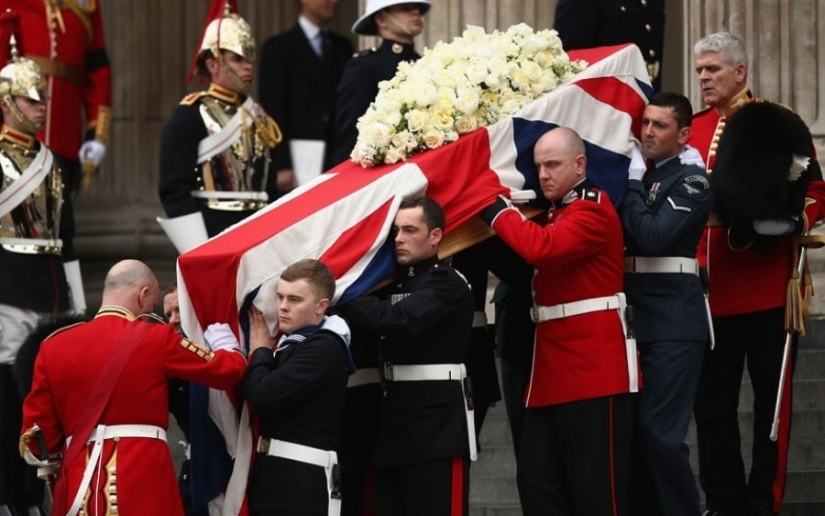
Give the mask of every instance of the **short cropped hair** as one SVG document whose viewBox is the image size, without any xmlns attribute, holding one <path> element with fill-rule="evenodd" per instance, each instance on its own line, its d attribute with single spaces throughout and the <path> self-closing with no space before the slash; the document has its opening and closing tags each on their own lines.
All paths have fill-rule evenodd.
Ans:
<svg viewBox="0 0 825 516">
<path fill-rule="evenodd" d="M 698 41 L 694 46 L 694 55 L 698 57 L 703 54 L 710 52 L 714 52 L 719 53 L 723 60 L 731 66 L 735 67 L 740 64 L 744 64 L 747 71 L 748 65 L 748 58 L 746 46 L 741 38 L 727 32 L 719 32 L 707 36 Z"/>
<path fill-rule="evenodd" d="M 429 232 L 437 228 L 443 231 L 445 227 L 446 221 L 443 209 L 436 201 L 429 197 L 421 195 L 411 195 L 403 198 L 399 206 L 399 210 L 421 207 L 423 212 L 425 222 Z"/>
<path fill-rule="evenodd" d="M 280 279 L 291 282 L 303 279 L 309 284 L 310 288 L 313 292 L 320 299 L 326 298 L 332 300 L 335 293 L 335 279 L 333 274 L 327 266 L 318 260 L 312 259 L 303 259 L 287 267 L 280 276 Z"/>
<path fill-rule="evenodd" d="M 669 92 L 662 92 L 655 95 L 653 99 L 649 102 L 649 105 L 671 108 L 679 129 L 690 126 L 692 121 L 692 106 L 688 98 L 680 94 Z"/>
</svg>

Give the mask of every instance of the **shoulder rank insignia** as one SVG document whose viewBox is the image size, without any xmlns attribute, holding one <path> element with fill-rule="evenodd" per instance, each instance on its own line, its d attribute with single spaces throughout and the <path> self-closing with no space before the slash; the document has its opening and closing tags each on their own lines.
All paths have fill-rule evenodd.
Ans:
<svg viewBox="0 0 825 516">
<path fill-rule="evenodd" d="M 195 103 L 200 97 L 204 96 L 208 92 L 204 91 L 195 92 L 190 94 L 186 96 L 180 101 L 180 105 L 191 105 Z"/>
<path fill-rule="evenodd" d="M 185 338 L 182 338 L 179 343 L 181 347 L 190 352 L 196 355 L 200 358 L 209 363 L 214 357 L 214 353 L 210 350 L 199 345 Z"/>
<path fill-rule="evenodd" d="M 601 193 L 598 191 L 590 189 L 586 189 L 583 193 L 582 199 L 591 201 L 599 203 L 601 199 Z"/>
<path fill-rule="evenodd" d="M 710 189 L 710 187 L 708 179 L 702 175 L 697 175 L 686 176 L 683 183 L 687 188 L 688 193 L 698 193 L 697 187 L 704 191 Z"/>
</svg>

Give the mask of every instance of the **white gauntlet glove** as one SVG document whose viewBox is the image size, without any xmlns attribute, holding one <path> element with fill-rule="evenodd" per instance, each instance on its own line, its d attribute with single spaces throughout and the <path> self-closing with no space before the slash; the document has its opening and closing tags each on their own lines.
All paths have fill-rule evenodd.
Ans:
<svg viewBox="0 0 825 516">
<path fill-rule="evenodd" d="M 687 144 L 679 155 L 679 158 L 682 165 L 694 165 L 699 166 L 703 168 L 706 166 L 699 151 Z"/>
<path fill-rule="evenodd" d="M 641 181 L 645 173 L 647 168 L 644 157 L 641 151 L 640 144 L 635 141 L 631 153 L 631 160 L 628 171 L 628 180 L 637 180 Z"/>
<path fill-rule="evenodd" d="M 82 144 L 78 154 L 80 163 L 84 163 L 88 160 L 92 161 L 95 168 L 99 167 L 106 154 L 106 145 L 97 140 L 88 140 Z"/>
<path fill-rule="evenodd" d="M 238 341 L 228 324 L 222 323 L 215 323 L 208 326 L 204 334 L 204 338 L 212 351 L 227 350 L 239 350 L 240 348 Z"/>
<path fill-rule="evenodd" d="M 785 219 L 766 219 L 762 220 L 755 220 L 752 225 L 754 230 L 757 234 L 768 236 L 779 236 L 792 233 L 795 227 L 795 223 L 793 220 Z"/>
</svg>

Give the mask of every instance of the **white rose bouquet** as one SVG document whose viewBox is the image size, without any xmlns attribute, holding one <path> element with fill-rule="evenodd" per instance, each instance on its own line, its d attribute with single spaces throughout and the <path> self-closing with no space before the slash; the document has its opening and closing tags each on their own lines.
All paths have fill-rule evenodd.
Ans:
<svg viewBox="0 0 825 516">
<path fill-rule="evenodd" d="M 491 124 L 517 111 L 526 104 L 569 80 L 588 65 L 582 61 L 570 61 L 555 30 L 535 31 L 524 23 L 510 27 L 506 32 L 495 31 L 488 35 L 482 27 L 468 26 L 462 36 L 449 43 L 438 42 L 432 49 L 425 49 L 421 59 L 414 62 L 401 62 L 393 79 L 380 82 L 377 98 L 357 123 L 359 135 L 350 158 L 365 167 L 402 161 L 420 151 L 435 148 L 458 139 L 460 135 Z"/>
</svg>

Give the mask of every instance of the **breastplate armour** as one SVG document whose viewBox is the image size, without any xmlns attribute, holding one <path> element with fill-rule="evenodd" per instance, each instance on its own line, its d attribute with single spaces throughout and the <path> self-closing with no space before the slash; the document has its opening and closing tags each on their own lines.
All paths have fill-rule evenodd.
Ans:
<svg viewBox="0 0 825 516">
<path fill-rule="evenodd" d="M 0 219 L 0 238 L 55 240 L 59 238 L 60 215 L 62 204 L 63 185 L 58 168 L 52 165 L 52 170 L 46 175 L 45 180 L 33 190 L 25 200 Z M 38 152 L 37 144 L 30 149 L 5 140 L 0 140 L 0 166 L 2 182 L 0 189 L 2 191 L 14 184 L 22 176 L 34 159 Z M 31 250 L 21 251 L 21 246 L 2 243 L 6 250 L 17 252 L 32 252 Z M 38 252 L 48 252 L 59 255 L 59 248 L 50 250 L 41 247 Z"/>
<path fill-rule="evenodd" d="M 266 122 L 266 115 L 262 113 L 255 113 L 245 107 L 206 95 L 202 98 L 198 110 L 209 135 L 220 132 L 239 111 L 243 125 L 239 137 L 225 150 L 203 163 L 199 163 L 198 186 L 199 190 L 234 192 L 265 192 L 268 179 L 269 157 L 269 149 L 260 133 L 260 129 Z M 256 209 L 265 205 L 266 201 L 254 200 L 242 200 L 224 201 L 214 200 L 208 202 L 209 208 L 227 210 L 239 210 Z"/>
</svg>

